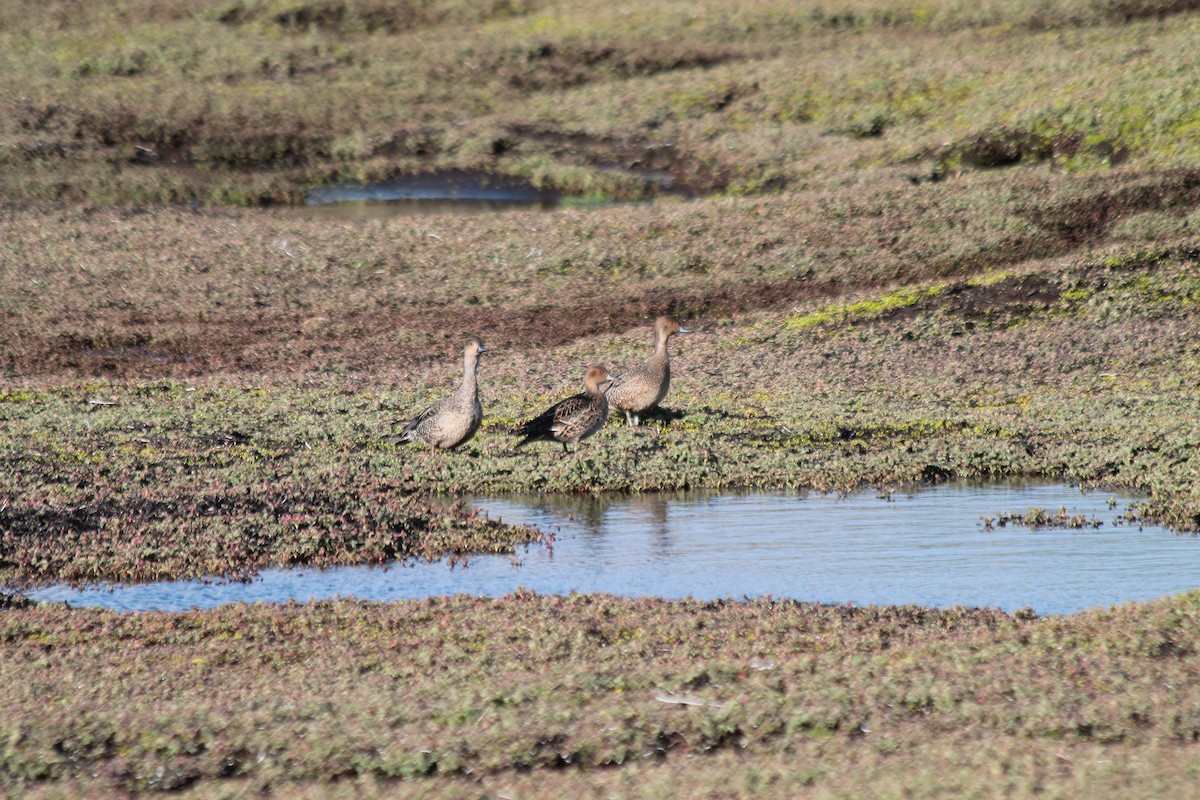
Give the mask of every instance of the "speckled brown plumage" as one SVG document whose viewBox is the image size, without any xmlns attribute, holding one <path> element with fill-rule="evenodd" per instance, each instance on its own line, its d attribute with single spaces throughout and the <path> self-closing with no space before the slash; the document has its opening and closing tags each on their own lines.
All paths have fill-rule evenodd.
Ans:
<svg viewBox="0 0 1200 800">
<path fill-rule="evenodd" d="M 472 335 L 463 351 L 463 377 L 461 383 L 451 395 L 426 409 L 406 424 L 396 442 L 417 442 L 429 445 L 431 448 L 452 449 L 471 439 L 479 427 L 482 420 L 482 407 L 478 396 L 477 373 L 479 355 L 488 351 L 479 338 Z"/>
<path fill-rule="evenodd" d="M 609 409 L 605 393 L 611 383 L 606 369 L 601 366 L 591 366 L 585 374 L 586 391 L 560 401 L 512 431 L 516 435 L 525 437 L 517 444 L 517 449 L 532 441 L 556 441 L 562 443 L 565 452 L 570 452 L 567 443 L 577 443 L 598 431 L 606 421 Z"/>
<path fill-rule="evenodd" d="M 625 412 L 628 426 L 638 426 L 640 414 L 658 405 L 666 396 L 670 383 L 670 369 L 667 342 L 674 333 L 690 333 L 690 329 L 684 328 L 674 317 L 662 316 L 655 321 L 655 349 L 650 358 L 642 364 L 616 376 L 607 394 L 611 409 Z"/>
</svg>

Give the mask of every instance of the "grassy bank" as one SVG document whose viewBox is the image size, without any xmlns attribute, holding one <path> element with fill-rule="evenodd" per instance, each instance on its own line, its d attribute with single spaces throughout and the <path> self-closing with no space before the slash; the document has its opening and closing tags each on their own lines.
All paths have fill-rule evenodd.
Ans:
<svg viewBox="0 0 1200 800">
<path fill-rule="evenodd" d="M 346 602 L 280 607 L 235 606 L 204 613 L 134 615 L 44 607 L 0 611 L 0 657 L 4 660 L 3 783 L 6 789 L 69 797 L 124 791 L 182 791 L 184 797 L 228 797 L 267 791 L 285 796 L 580 797 L 847 797 L 1175 796 L 1195 779 L 1200 701 L 1195 662 L 1200 597 L 1192 596 L 1063 618 L 1040 619 L 981 611 L 835 608 L 785 602 L 713 603 L 638 601 L 591 596 L 447 599 L 377 605 Z"/>
</svg>

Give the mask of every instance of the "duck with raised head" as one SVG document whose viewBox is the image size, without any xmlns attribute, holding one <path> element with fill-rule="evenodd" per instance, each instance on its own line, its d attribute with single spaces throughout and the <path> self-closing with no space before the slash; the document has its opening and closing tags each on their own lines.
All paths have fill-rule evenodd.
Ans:
<svg viewBox="0 0 1200 800">
<path fill-rule="evenodd" d="M 513 433 L 524 438 L 516 445 L 517 449 L 533 441 L 556 441 L 562 443 L 564 451 L 569 453 L 568 443 L 577 443 L 590 436 L 600 429 L 607 419 L 609 408 L 605 394 L 611 383 L 607 370 L 602 366 L 590 366 L 585 375 L 586 391 L 557 402 L 537 416 L 516 428 Z"/>
<path fill-rule="evenodd" d="M 470 336 L 463 351 L 463 379 L 452 394 L 431 406 L 407 422 L 396 442 L 416 442 L 429 445 L 431 449 L 454 449 L 473 437 L 482 422 L 482 407 L 479 399 L 477 377 L 479 355 L 490 351 L 477 336 Z"/>
<path fill-rule="evenodd" d="M 643 363 L 615 377 L 607 395 L 610 407 L 616 411 L 624 411 L 629 427 L 637 427 L 641 414 L 657 406 L 665 397 L 668 392 L 670 383 L 670 365 L 667 345 L 670 337 L 677 333 L 692 333 L 689 329 L 682 326 L 678 320 L 670 316 L 659 316 L 654 324 L 655 346 L 652 355 Z"/>
</svg>

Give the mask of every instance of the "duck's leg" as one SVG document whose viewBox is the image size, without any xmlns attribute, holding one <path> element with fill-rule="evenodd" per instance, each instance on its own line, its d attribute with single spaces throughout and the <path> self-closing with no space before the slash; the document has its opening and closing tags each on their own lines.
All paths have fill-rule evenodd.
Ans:
<svg viewBox="0 0 1200 800">
<path fill-rule="evenodd" d="M 563 450 L 564 448 L 564 453 L 569 454 L 570 454 L 570 451 L 568 447 L 566 442 L 562 442 Z"/>
<path fill-rule="evenodd" d="M 630 410 L 626 410 L 627 423 L 628 427 L 636 427 L 637 423 L 635 417 Z"/>
</svg>

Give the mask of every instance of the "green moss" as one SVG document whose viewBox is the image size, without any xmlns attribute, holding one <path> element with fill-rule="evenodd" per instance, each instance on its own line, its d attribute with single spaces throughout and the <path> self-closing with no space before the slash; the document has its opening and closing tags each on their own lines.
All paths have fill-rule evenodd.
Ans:
<svg viewBox="0 0 1200 800">
<path fill-rule="evenodd" d="M 928 287 L 899 289 L 878 297 L 847 304 L 836 303 L 814 312 L 790 315 L 784 322 L 786 329 L 797 330 L 834 323 L 839 324 L 881 316 L 893 311 L 916 305 L 945 291 L 947 284 L 936 284 Z"/>
<path fill-rule="evenodd" d="M 1090 298 L 1095 294 L 1095 290 L 1084 288 L 1064 289 L 1060 294 L 1060 300 L 1072 303 L 1084 301 Z"/>
<path fill-rule="evenodd" d="M 971 277 L 967 279 L 966 284 L 972 287 L 988 287 L 996 285 L 1015 278 L 1018 274 L 1010 270 L 994 270 L 983 274 Z"/>
</svg>

